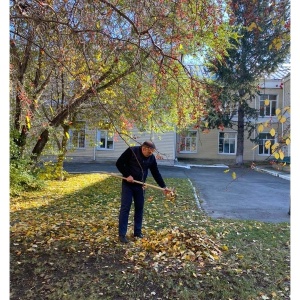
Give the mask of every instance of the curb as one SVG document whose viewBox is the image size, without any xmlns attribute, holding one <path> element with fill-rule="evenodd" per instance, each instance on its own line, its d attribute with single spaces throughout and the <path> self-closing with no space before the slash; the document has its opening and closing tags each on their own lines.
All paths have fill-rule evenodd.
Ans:
<svg viewBox="0 0 300 300">
<path fill-rule="evenodd" d="M 283 172 L 266 169 L 261 168 L 257 167 L 252 168 L 256 171 L 269 174 L 273 176 L 275 176 L 290 181 L 290 174 L 285 173 Z M 191 169 L 191 167 L 201 167 L 214 168 L 229 168 L 228 166 L 223 164 L 205 165 L 187 164 L 174 164 L 174 167 L 182 168 Z"/>
<path fill-rule="evenodd" d="M 266 169 L 262 169 L 262 168 L 255 167 L 254 170 L 264 173 L 270 174 L 270 175 L 278 177 L 283 179 L 291 181 L 290 180 L 290 174 L 282 173 L 283 172 L 274 171 Z"/>
<path fill-rule="evenodd" d="M 199 167 L 206 168 L 204 167 L 209 168 L 230 168 L 226 165 L 222 164 L 206 165 L 189 164 L 174 164 L 174 167 L 184 168 L 189 169 L 191 169 L 191 167 Z"/>
</svg>

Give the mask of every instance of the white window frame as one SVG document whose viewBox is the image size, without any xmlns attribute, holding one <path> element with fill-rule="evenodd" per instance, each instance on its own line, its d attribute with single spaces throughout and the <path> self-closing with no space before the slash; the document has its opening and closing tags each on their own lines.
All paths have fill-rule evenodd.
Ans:
<svg viewBox="0 0 300 300">
<path fill-rule="evenodd" d="M 179 152 L 180 153 L 197 153 L 197 149 L 198 147 L 197 143 L 198 139 L 198 131 L 196 130 L 188 130 L 186 134 L 184 135 L 180 135 Z"/>
<path fill-rule="evenodd" d="M 271 136 L 271 134 L 267 132 L 262 132 L 264 133 L 259 133 L 259 138 L 258 151 L 258 155 L 263 156 L 269 156 L 273 153 L 271 153 L 271 148 L 273 144 L 277 142 L 276 141 L 275 137 Z M 265 146 L 266 141 L 270 140 L 271 144 L 269 148 L 267 149 Z M 263 134 L 265 136 L 261 138 L 260 138 Z"/>
<path fill-rule="evenodd" d="M 101 129 L 97 129 L 96 138 L 96 150 L 114 150 L 114 133 L 111 131 Z"/>
<path fill-rule="evenodd" d="M 259 96 L 259 111 L 260 117 L 271 117 L 276 115 L 276 110 L 278 106 L 277 104 L 278 102 L 278 98 L 276 94 L 263 94 Z M 265 105 L 265 100 L 269 100 L 269 105 Z"/>
<path fill-rule="evenodd" d="M 219 132 L 218 139 L 218 154 L 231 155 L 236 155 L 237 143 L 237 133 L 235 132 Z M 234 148 L 233 150 L 235 150 L 232 153 L 232 144 Z M 228 149 L 228 151 L 227 152 L 224 150 Z"/>
<path fill-rule="evenodd" d="M 86 145 L 86 123 L 84 121 L 80 121 L 76 122 L 76 128 L 70 128 L 69 133 L 69 148 L 72 149 L 85 149 Z M 73 143 L 77 142 L 76 143 L 76 144 Z"/>
</svg>

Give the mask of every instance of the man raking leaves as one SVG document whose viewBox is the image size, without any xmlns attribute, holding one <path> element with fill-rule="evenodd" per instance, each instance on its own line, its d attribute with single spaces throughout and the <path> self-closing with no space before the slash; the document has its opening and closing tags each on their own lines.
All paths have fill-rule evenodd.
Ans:
<svg viewBox="0 0 300 300">
<path fill-rule="evenodd" d="M 156 148 L 154 143 L 151 141 L 146 141 L 140 146 L 134 146 L 126 149 L 117 160 L 116 165 L 123 178 L 122 183 L 121 202 L 119 216 L 119 240 L 123 243 L 128 243 L 128 240 L 126 236 L 128 224 L 128 220 L 131 206 L 133 199 L 134 205 L 134 237 L 143 238 L 142 229 L 143 214 L 145 198 L 145 191 L 143 183 L 145 183 L 148 175 L 148 171 L 149 169 L 154 179 L 158 185 L 163 191 L 165 195 L 173 192 L 171 189 L 167 188 L 165 183 L 158 169 L 156 159 L 153 153 Z"/>
<path fill-rule="evenodd" d="M 148 187 L 154 188 L 155 189 L 160 190 L 164 192 L 167 190 L 165 189 L 155 185 L 143 182 L 135 180 L 132 182 L 137 183 L 142 185 L 144 189 Z M 175 201 L 176 195 L 175 188 L 169 188 L 167 189 L 171 191 L 167 193 L 164 193 L 167 199 L 172 201 L 173 202 Z M 112 173 L 103 172 L 99 172 L 101 173 L 109 175 L 118 178 L 127 180 L 126 179 L 126 178 L 122 176 Z"/>
</svg>

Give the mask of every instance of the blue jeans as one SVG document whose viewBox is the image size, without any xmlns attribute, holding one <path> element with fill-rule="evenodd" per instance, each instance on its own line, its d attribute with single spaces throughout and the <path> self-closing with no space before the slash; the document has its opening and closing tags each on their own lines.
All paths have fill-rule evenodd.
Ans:
<svg viewBox="0 0 300 300">
<path fill-rule="evenodd" d="M 128 222 L 129 215 L 132 202 L 132 199 L 134 202 L 134 235 L 138 235 L 141 234 L 142 224 L 143 219 L 144 197 L 144 190 L 141 185 L 133 184 L 122 181 L 122 187 L 121 204 L 119 216 L 119 236 L 125 236 L 127 232 Z"/>
</svg>

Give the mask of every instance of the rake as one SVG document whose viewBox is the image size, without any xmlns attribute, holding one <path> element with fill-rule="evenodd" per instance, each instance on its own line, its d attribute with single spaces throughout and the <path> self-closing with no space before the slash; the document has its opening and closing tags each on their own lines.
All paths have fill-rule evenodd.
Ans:
<svg viewBox="0 0 300 300">
<path fill-rule="evenodd" d="M 147 183 L 141 182 L 142 181 L 133 180 L 133 182 L 144 186 L 154 188 L 158 190 L 165 191 L 165 189 L 155 185 Z M 167 188 L 171 191 L 166 194 L 167 199 L 174 201 L 176 197 L 175 188 Z M 112 176 L 118 178 L 127 180 L 125 179 L 127 178 L 113 173 L 99 172 L 102 174 L 104 174 Z"/>
</svg>

